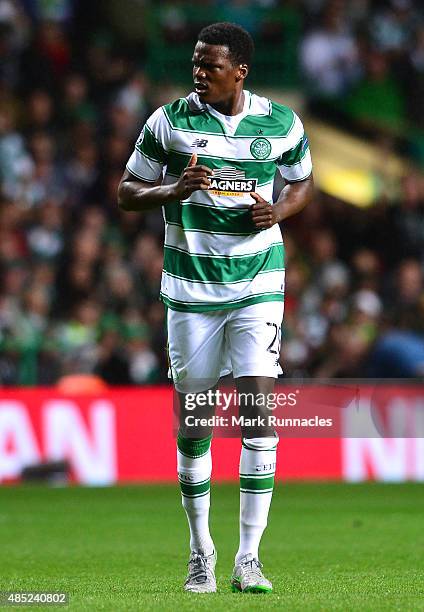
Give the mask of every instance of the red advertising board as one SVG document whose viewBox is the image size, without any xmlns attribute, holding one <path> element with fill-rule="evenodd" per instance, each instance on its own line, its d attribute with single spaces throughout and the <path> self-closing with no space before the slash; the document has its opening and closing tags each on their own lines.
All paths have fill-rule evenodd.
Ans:
<svg viewBox="0 0 424 612">
<path fill-rule="evenodd" d="M 0 483 L 15 482 L 24 467 L 49 460 L 69 460 L 73 479 L 82 484 L 102 485 L 124 482 L 174 481 L 176 472 L 175 441 L 173 426 L 173 393 L 170 387 L 145 387 L 108 390 L 91 395 L 65 395 L 54 389 L 3 389 L 0 394 Z M 354 481 L 373 479 L 389 481 L 424 480 L 424 404 L 422 387 L 414 386 L 385 385 L 377 388 L 360 387 L 362 405 L 355 404 L 340 407 L 342 417 L 337 425 L 337 436 L 333 429 L 327 438 L 295 433 L 292 426 L 289 430 L 291 437 L 280 436 L 277 479 L 343 479 Z M 240 443 L 238 438 L 218 437 L 213 440 L 213 476 L 215 480 L 237 480 Z M 316 391 L 324 408 L 331 405 L 331 394 L 324 398 L 321 386 Z"/>
</svg>

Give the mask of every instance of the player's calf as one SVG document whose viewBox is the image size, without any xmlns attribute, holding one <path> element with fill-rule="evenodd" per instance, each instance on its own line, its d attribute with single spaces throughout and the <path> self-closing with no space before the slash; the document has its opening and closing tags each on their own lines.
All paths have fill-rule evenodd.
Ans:
<svg viewBox="0 0 424 612">
<path fill-rule="evenodd" d="M 240 539 L 239 548 L 235 558 L 235 565 L 231 580 L 231 584 L 234 590 L 257 593 L 268 592 L 272 591 L 272 585 L 262 574 L 262 566 L 259 560 L 259 545 L 264 531 L 267 525 L 268 515 L 273 492 L 276 463 L 276 451 L 279 437 L 275 436 L 252 438 L 243 438 L 240 462 Z"/>
</svg>

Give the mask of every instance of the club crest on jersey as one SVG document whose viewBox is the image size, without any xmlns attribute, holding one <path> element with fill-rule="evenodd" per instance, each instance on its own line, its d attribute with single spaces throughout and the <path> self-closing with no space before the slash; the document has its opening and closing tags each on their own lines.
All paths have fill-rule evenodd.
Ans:
<svg viewBox="0 0 424 612">
<path fill-rule="evenodd" d="M 252 156 L 258 159 L 262 160 L 268 158 L 271 152 L 271 145 L 269 141 L 265 138 L 257 138 L 250 144 L 250 149 Z"/>
<path fill-rule="evenodd" d="M 258 179 L 246 179 L 245 172 L 230 166 L 225 166 L 214 171 L 212 177 L 210 177 L 210 186 L 208 190 L 213 194 L 223 196 L 241 196 L 256 190 Z"/>
<path fill-rule="evenodd" d="M 141 145 L 144 139 L 145 133 L 145 127 L 143 127 L 143 129 L 140 134 L 136 142 L 136 148 L 139 148 Z"/>
</svg>

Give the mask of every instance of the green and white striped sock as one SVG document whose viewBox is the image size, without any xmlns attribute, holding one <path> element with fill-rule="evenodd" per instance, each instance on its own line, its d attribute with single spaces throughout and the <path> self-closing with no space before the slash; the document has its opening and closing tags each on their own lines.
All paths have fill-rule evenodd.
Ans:
<svg viewBox="0 0 424 612">
<path fill-rule="evenodd" d="M 210 446 L 211 442 L 211 435 L 203 439 L 193 439 L 185 438 L 179 434 L 177 441 L 177 466 L 182 498 L 182 504 L 186 512 L 190 530 L 190 550 L 195 551 L 201 551 L 208 556 L 214 551 L 214 545 L 209 530 L 210 488 L 210 481 L 212 466 Z"/>
<path fill-rule="evenodd" d="M 240 460 L 240 542 L 235 561 L 237 565 L 241 558 L 250 552 L 255 558 L 259 558 L 259 546 L 262 535 L 266 527 L 274 484 L 274 478 L 276 466 L 276 450 L 278 442 L 278 437 L 269 437 L 265 438 L 257 438 L 243 439 Z"/>
</svg>

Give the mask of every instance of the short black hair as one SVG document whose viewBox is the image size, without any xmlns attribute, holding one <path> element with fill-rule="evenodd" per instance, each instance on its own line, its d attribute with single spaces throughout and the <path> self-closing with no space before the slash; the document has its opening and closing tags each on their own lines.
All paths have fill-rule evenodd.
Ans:
<svg viewBox="0 0 424 612">
<path fill-rule="evenodd" d="M 254 50 L 254 44 L 251 35 L 243 28 L 237 24 L 226 22 L 218 22 L 205 27 L 200 32 L 198 36 L 198 41 L 213 45 L 220 45 L 228 47 L 231 60 L 234 65 L 245 64 L 249 67 L 251 66 Z"/>
</svg>

